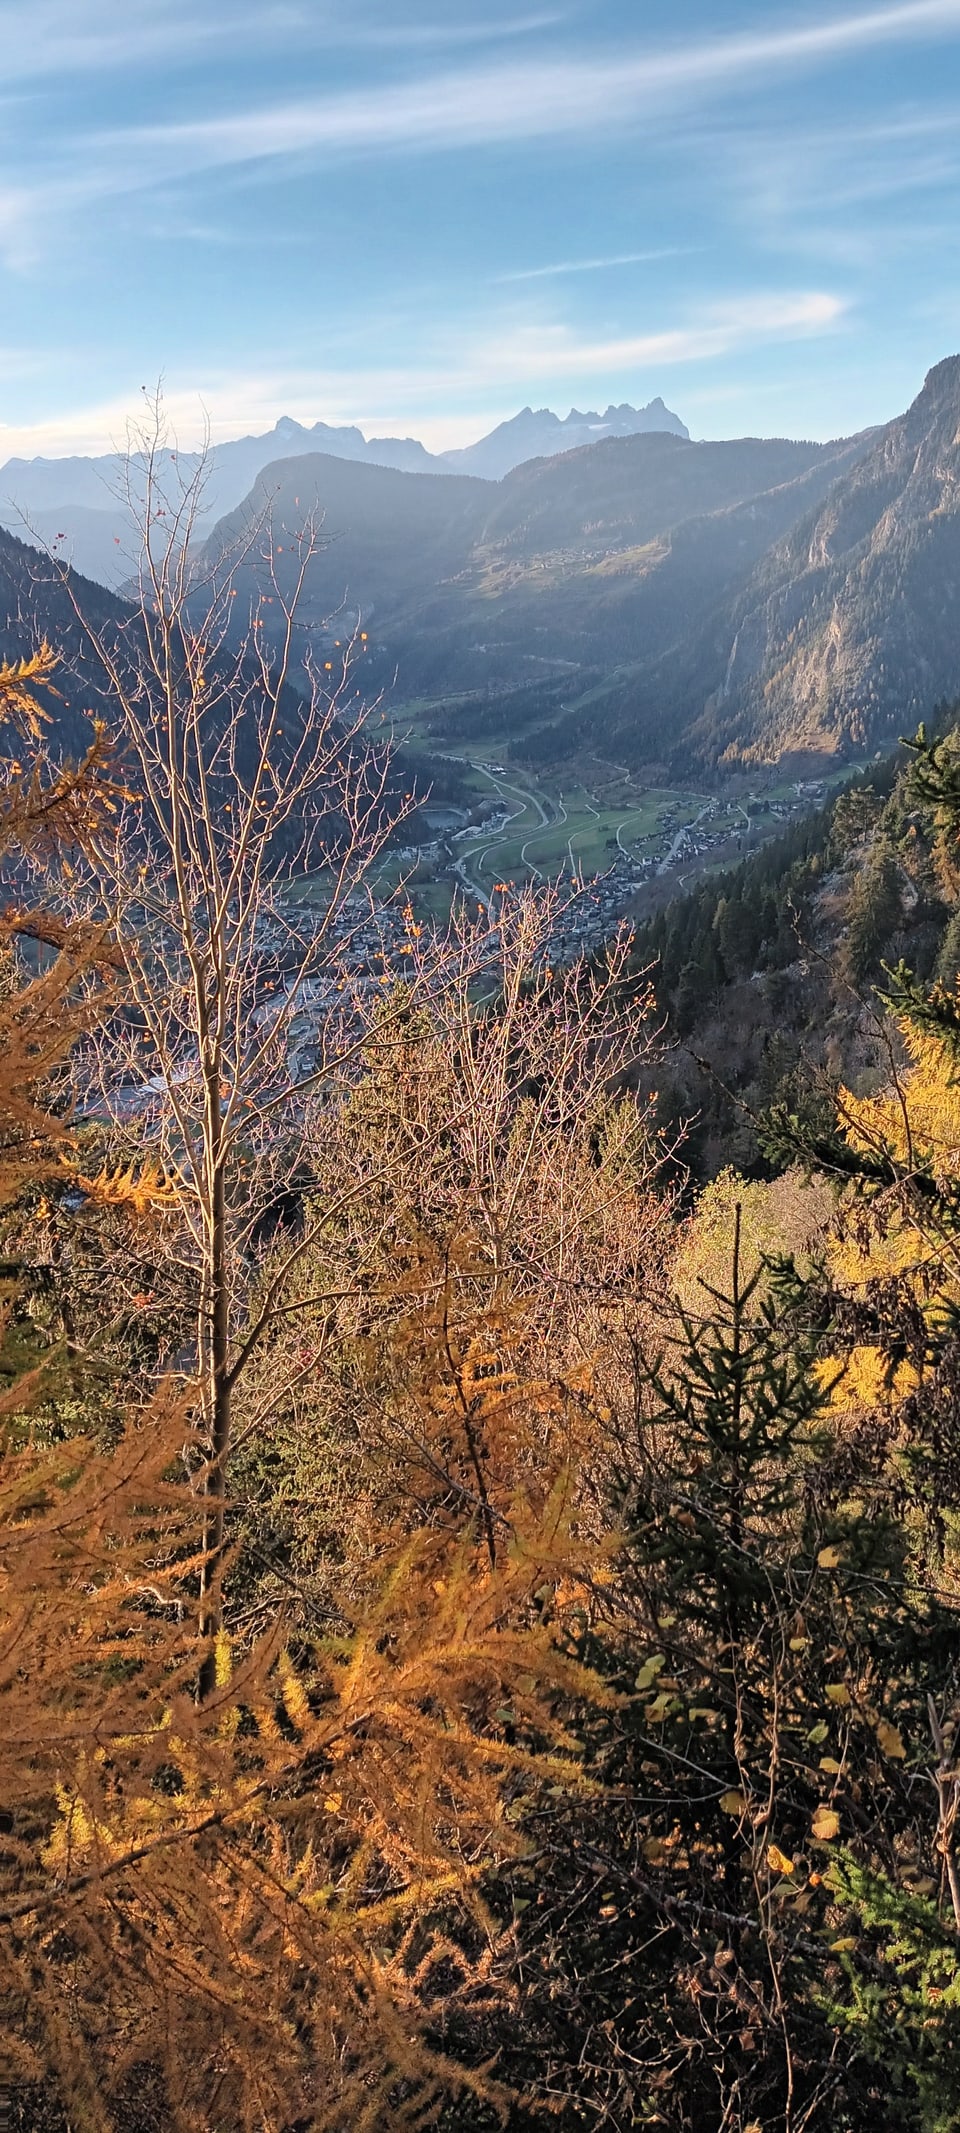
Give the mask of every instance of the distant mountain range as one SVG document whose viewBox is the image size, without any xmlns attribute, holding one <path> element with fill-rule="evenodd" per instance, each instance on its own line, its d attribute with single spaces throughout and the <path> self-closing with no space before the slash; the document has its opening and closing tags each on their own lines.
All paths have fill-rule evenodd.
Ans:
<svg viewBox="0 0 960 2133">
<path fill-rule="evenodd" d="M 228 569 L 265 514 L 271 523 L 273 571 L 284 588 L 296 567 L 292 537 L 311 513 L 322 520 L 322 546 L 310 565 L 300 619 L 302 651 L 343 636 L 358 620 L 369 635 L 365 678 L 398 712 L 416 698 L 420 723 L 470 752 L 490 738 L 516 761 L 558 767 L 589 784 L 595 765 L 627 765 L 652 779 L 791 761 L 808 766 L 886 748 L 943 699 L 960 698 L 960 355 L 936 366 L 907 414 L 857 437 L 821 445 L 773 438 L 698 443 L 675 431 L 633 431 L 518 464 L 497 481 L 448 466 L 443 480 L 418 468 L 390 468 L 367 457 L 316 452 L 314 431 L 285 429 L 243 500 L 221 516 L 198 552 L 198 566 L 215 576 Z M 0 534 L 0 651 L 22 644 L 30 629 L 29 586 L 49 565 Z M 269 580 L 256 541 L 238 572 L 237 631 Z M 210 482 L 238 481 L 245 450 L 255 457 L 265 440 L 242 440 Z M 263 608 L 266 641 L 278 608 Z M 558 426 L 568 438 L 586 417 Z"/>
<path fill-rule="evenodd" d="M 415 438 L 365 438 L 359 427 L 302 424 L 283 416 L 270 432 L 217 444 L 207 454 L 198 535 L 209 532 L 220 517 L 240 505 L 265 467 L 279 460 L 319 453 L 336 458 L 436 476 L 470 473 L 495 481 L 527 458 L 563 453 L 608 437 L 662 431 L 687 437 L 685 425 L 658 398 L 642 409 L 609 406 L 605 414 L 572 412 L 563 420 L 548 410 L 527 409 L 469 447 L 432 456 Z M 117 590 L 130 579 L 138 550 L 136 504 L 142 469 L 138 461 L 116 453 L 92 457 L 10 459 L 0 469 L 0 526 L 54 549 L 83 574 Z M 199 453 L 162 453 L 161 470 L 176 468 L 189 479 L 202 464 Z"/>
<path fill-rule="evenodd" d="M 470 473 L 498 481 L 520 464 L 536 458 L 551 457 L 611 438 L 658 432 L 689 438 L 688 428 L 657 398 L 640 410 L 627 405 L 609 406 L 604 414 L 572 410 L 563 421 L 547 409 L 535 411 L 528 407 L 470 447 L 444 452 L 442 460 L 450 471 Z"/>
<path fill-rule="evenodd" d="M 266 512 L 275 532 L 274 565 L 281 585 L 291 584 L 298 565 L 295 547 L 278 536 L 293 533 L 311 512 L 323 518 L 323 543 L 308 572 L 307 605 L 310 627 L 341 610 L 363 619 L 391 654 L 402 647 L 404 671 L 419 688 L 425 666 L 448 665 L 451 686 L 472 686 L 511 676 L 539 633 L 552 641 L 544 650 L 562 660 L 582 644 L 583 631 L 607 633 L 611 601 L 605 568 L 619 556 L 631 583 L 644 580 L 649 562 L 648 547 L 667 527 L 793 482 L 843 449 L 763 439 L 696 444 L 668 435 L 640 435 L 521 465 L 496 484 L 464 474 L 439 483 L 428 477 L 314 455 L 266 467 L 244 504 L 220 522 L 206 549 L 209 566 L 229 559 Z M 254 595 L 261 573 L 257 547 L 236 576 L 241 595 Z"/>
</svg>

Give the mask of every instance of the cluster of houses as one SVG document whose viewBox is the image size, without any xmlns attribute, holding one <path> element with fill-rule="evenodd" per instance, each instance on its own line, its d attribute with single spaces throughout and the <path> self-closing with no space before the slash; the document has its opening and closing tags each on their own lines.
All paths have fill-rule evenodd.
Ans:
<svg viewBox="0 0 960 2133">
<path fill-rule="evenodd" d="M 631 895 L 636 890 L 636 874 L 619 865 L 609 873 L 586 882 L 572 883 L 569 899 L 560 907 L 546 947 L 546 954 L 552 964 L 560 966 L 597 951 L 615 932 L 625 915 Z"/>
</svg>

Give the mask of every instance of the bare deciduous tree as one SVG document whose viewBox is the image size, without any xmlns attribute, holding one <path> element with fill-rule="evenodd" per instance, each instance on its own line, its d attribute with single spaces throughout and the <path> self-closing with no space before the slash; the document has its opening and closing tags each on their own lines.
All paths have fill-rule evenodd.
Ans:
<svg viewBox="0 0 960 2133">
<path fill-rule="evenodd" d="M 504 897 L 495 934 L 455 914 L 446 943 L 442 983 L 387 993 L 364 1047 L 363 1071 L 306 1121 L 318 1219 L 287 1285 L 288 1309 L 259 1348 L 238 1404 L 238 1460 L 232 1488 L 243 1545 L 251 1549 L 261 1618 L 293 1579 L 308 1617 L 368 1572 L 372 1536 L 386 1518 L 455 1520 L 475 1515 L 487 1482 L 477 1469 L 495 1461 L 502 1503 L 539 1466 L 553 1472 L 558 1458 L 579 1471 L 579 1517 L 585 1515 L 584 1462 L 602 1464 L 596 1420 L 599 1405 L 628 1398 L 638 1324 L 647 1323 L 667 1252 L 672 1209 L 661 1180 L 661 1150 L 642 1103 L 626 1087 L 656 1052 L 644 989 L 627 983 L 628 936 L 614 939 L 605 959 L 554 970 L 548 953 L 558 906 L 543 890 Z M 471 1329 L 483 1325 L 487 1361 L 493 1322 L 502 1333 L 495 1369 L 526 1384 L 541 1376 L 557 1394 L 530 1408 L 509 1457 L 494 1448 L 486 1382 L 477 1379 Z M 438 1324 L 445 1326 L 448 1404 L 442 1424 L 404 1379 L 408 1337 L 397 1330 Z M 483 982 L 474 976 L 483 944 L 492 958 Z M 278 1561 L 276 1534 L 289 1536 Z"/>
<path fill-rule="evenodd" d="M 74 895 L 116 932 L 129 986 L 129 1014 L 86 1059 L 88 1090 L 128 1140 L 147 1139 L 146 1187 L 174 1208 L 181 1228 L 181 1269 L 196 1300 L 196 1372 L 208 1458 L 204 1475 L 208 1505 L 202 1622 L 208 1640 L 218 1629 L 225 1475 L 237 1378 L 280 1302 L 279 1285 L 250 1326 L 247 1277 L 261 1240 L 296 1183 L 303 1119 L 312 1095 L 358 1048 L 380 935 L 403 922 L 379 917 L 370 886 L 389 837 L 413 801 L 394 792 L 392 747 L 374 736 L 353 684 L 359 644 L 347 645 L 336 669 L 309 654 L 293 676 L 296 617 L 319 534 L 312 523 L 299 531 L 293 591 L 283 594 L 273 568 L 270 525 L 256 525 L 239 553 L 260 557 L 269 585 L 236 650 L 230 605 L 236 596 L 229 566 L 205 574 L 191 554 L 204 470 L 179 486 L 159 424 L 142 439 L 143 523 L 139 605 L 126 629 L 93 638 L 129 768 L 131 795 L 95 845 Z M 309 876 L 320 878 L 316 899 L 300 891 Z M 212 1648 L 203 1666 L 206 1686 L 213 1682 Z M 269 647 L 263 643 L 267 602 L 272 608 Z"/>
</svg>

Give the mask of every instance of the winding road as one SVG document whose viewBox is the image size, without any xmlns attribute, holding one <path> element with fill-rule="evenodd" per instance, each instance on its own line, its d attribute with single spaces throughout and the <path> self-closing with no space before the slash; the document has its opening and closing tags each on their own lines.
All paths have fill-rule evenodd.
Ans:
<svg viewBox="0 0 960 2133">
<path fill-rule="evenodd" d="M 481 873 L 490 854 L 498 849 L 508 839 L 511 825 L 522 818 L 529 808 L 535 808 L 542 830 L 551 826 L 551 817 L 537 795 L 527 789 L 513 787 L 485 766 L 477 764 L 476 768 L 493 786 L 509 807 L 509 799 L 518 800 L 521 804 L 510 812 L 494 838 L 479 851 L 476 861 L 476 872 Z M 488 913 L 492 912 L 492 905 L 488 893 L 477 880 L 467 872 L 466 858 L 456 860 L 453 870 L 466 889 L 483 904 Z M 530 861 L 531 870 L 540 881 L 543 877 Z M 521 849 L 521 858 L 526 865 L 526 843 Z"/>
<path fill-rule="evenodd" d="M 539 882 L 545 877 L 532 860 L 527 859 L 529 845 L 538 841 L 544 830 L 553 826 L 551 819 L 543 809 L 540 803 L 536 801 L 540 815 L 541 828 L 525 841 L 520 851 L 521 862 L 528 866 Z M 558 810 L 556 822 L 562 824 L 568 820 L 567 811 L 561 794 L 558 800 Z"/>
</svg>

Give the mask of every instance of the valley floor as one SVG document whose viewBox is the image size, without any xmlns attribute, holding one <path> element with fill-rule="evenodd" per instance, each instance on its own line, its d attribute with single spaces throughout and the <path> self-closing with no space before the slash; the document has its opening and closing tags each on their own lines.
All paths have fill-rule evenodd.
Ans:
<svg viewBox="0 0 960 2133">
<path fill-rule="evenodd" d="M 499 883 L 554 882 L 591 885 L 590 914 L 584 918 L 580 947 L 602 937 L 624 915 L 647 917 L 707 871 L 732 864 L 782 829 L 784 824 L 822 803 L 830 786 L 845 780 L 857 766 L 847 766 L 824 779 L 789 780 L 774 771 L 709 794 L 696 789 L 648 786 L 627 770 L 595 761 L 537 773 L 511 762 L 508 735 L 473 749 L 458 740 L 454 706 L 449 732 L 436 735 L 436 707 L 431 707 L 432 733 L 418 733 L 417 707 L 411 707 L 404 744 L 414 762 L 421 761 L 425 785 L 438 761 L 454 771 L 460 788 L 460 806 L 424 806 L 427 835 L 393 855 L 381 878 L 385 890 L 405 879 L 419 915 L 442 924 L 458 893 L 491 908 Z"/>
</svg>

